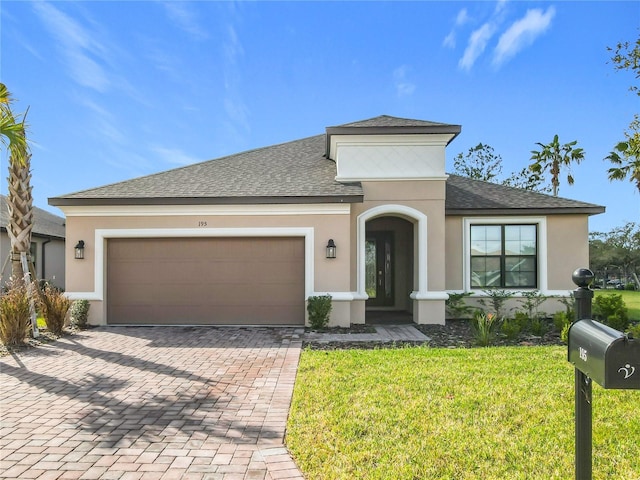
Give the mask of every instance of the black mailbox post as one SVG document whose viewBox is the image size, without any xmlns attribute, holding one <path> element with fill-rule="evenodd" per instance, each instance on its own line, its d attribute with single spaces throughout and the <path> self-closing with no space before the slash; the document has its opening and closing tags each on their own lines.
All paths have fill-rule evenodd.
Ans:
<svg viewBox="0 0 640 480">
<path fill-rule="evenodd" d="M 588 288 L 593 278 L 593 273 L 587 269 L 577 269 L 573 274 L 573 281 L 579 287 L 574 291 L 576 315 L 575 322 L 570 326 L 568 336 L 568 359 L 575 367 L 575 480 L 592 480 L 592 380 L 607 389 L 640 389 L 640 339 L 634 339 L 618 331 L 591 319 L 591 301 L 594 293 Z"/>
</svg>

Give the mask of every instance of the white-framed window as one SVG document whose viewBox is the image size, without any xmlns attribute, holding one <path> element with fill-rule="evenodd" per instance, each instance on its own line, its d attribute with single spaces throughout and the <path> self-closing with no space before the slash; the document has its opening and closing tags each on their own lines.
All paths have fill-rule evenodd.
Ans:
<svg viewBox="0 0 640 480">
<path fill-rule="evenodd" d="M 464 219 L 464 253 L 465 263 L 464 267 L 465 287 L 466 291 L 495 288 L 520 290 L 525 289 L 547 290 L 546 267 L 546 220 L 540 217 L 503 217 L 487 218 L 475 217 Z"/>
</svg>

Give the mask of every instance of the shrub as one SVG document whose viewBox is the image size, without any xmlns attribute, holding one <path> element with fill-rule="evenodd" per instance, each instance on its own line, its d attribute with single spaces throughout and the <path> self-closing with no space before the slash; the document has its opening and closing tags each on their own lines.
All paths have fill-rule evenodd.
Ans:
<svg viewBox="0 0 640 480">
<path fill-rule="evenodd" d="M 495 336 L 495 331 L 498 324 L 497 316 L 491 313 L 486 314 L 483 312 L 477 312 L 471 322 L 472 328 L 476 342 L 480 346 L 487 346 L 493 343 Z"/>
<path fill-rule="evenodd" d="M 83 299 L 77 300 L 72 303 L 69 312 L 70 320 L 72 324 L 80 328 L 85 328 L 87 324 L 88 314 L 90 304 L 88 300 Z"/>
<path fill-rule="evenodd" d="M 474 308 L 470 306 L 465 303 L 465 298 L 474 294 L 470 292 L 465 292 L 463 293 L 449 293 L 448 298 L 445 303 L 448 310 L 450 314 L 453 318 L 467 318 L 471 316 Z"/>
<path fill-rule="evenodd" d="M 553 316 L 553 323 L 555 328 L 558 332 L 562 332 L 566 326 L 571 325 L 573 317 L 569 317 L 569 314 L 565 311 L 557 311 Z"/>
<path fill-rule="evenodd" d="M 529 318 L 532 319 L 540 316 L 538 309 L 539 309 L 540 305 L 546 301 L 548 298 L 537 290 L 530 291 L 522 292 L 523 297 L 520 302 L 526 310 Z"/>
<path fill-rule="evenodd" d="M 593 314 L 598 320 L 614 329 L 625 331 L 629 324 L 628 311 L 621 294 L 611 294 L 609 295 L 600 295 L 596 297 L 593 306 Z"/>
<path fill-rule="evenodd" d="M 328 295 L 316 296 L 312 296 L 308 298 L 307 310 L 311 328 L 316 330 L 323 329 L 328 325 L 330 313 L 332 308 L 332 302 L 331 304 L 332 296 Z"/>
<path fill-rule="evenodd" d="M 23 285 L 11 284 L 8 289 L 4 293 L 0 295 L 0 341 L 5 345 L 12 346 L 23 344 L 31 327 L 29 301 L 27 293 L 27 288 Z"/>
<path fill-rule="evenodd" d="M 482 292 L 486 294 L 488 298 L 479 299 L 481 304 L 486 307 L 490 307 L 493 311 L 498 320 L 504 317 L 503 309 L 506 302 L 509 298 L 513 296 L 513 293 L 506 290 L 495 289 L 483 290 Z"/>
<path fill-rule="evenodd" d="M 635 283 L 631 282 L 630 282 L 625 285 L 625 290 L 631 291 L 635 291 L 636 287 Z"/>
<path fill-rule="evenodd" d="M 640 339 L 640 322 L 639 322 L 634 325 L 632 325 L 628 328 L 628 332 L 633 338 Z"/>
<path fill-rule="evenodd" d="M 44 317 L 48 330 L 55 335 L 61 335 L 63 331 L 66 316 L 72 302 L 65 296 L 61 290 L 47 283 L 42 291 L 41 302 Z"/>
<path fill-rule="evenodd" d="M 534 336 L 538 336 L 540 337 L 547 333 L 548 329 L 548 325 L 544 318 L 538 317 L 530 319 L 529 328 L 531 332 Z"/>
<path fill-rule="evenodd" d="M 575 317 L 575 296 L 573 291 L 569 291 L 569 297 L 562 297 L 558 299 L 565 307 L 566 314 L 569 322 L 573 322 Z"/>
<path fill-rule="evenodd" d="M 568 323 L 562 328 L 560 336 L 562 342 L 566 344 L 568 344 L 568 334 L 571 323 Z"/>
<path fill-rule="evenodd" d="M 517 338 L 520 333 L 522 329 L 520 322 L 516 319 L 509 319 L 507 318 L 503 320 L 500 328 L 502 333 L 505 337 L 509 339 L 513 339 Z"/>
</svg>

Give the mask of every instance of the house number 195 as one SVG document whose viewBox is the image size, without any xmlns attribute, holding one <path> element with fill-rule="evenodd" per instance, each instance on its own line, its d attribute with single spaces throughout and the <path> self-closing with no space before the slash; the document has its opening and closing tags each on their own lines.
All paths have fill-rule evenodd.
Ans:
<svg viewBox="0 0 640 480">
<path fill-rule="evenodd" d="M 206 227 L 207 225 L 207 221 L 199 221 L 198 224 L 199 227 Z"/>
</svg>

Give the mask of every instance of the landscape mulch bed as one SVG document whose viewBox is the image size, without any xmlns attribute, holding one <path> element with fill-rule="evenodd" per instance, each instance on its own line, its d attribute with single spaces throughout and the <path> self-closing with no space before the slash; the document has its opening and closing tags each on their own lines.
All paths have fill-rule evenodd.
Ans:
<svg viewBox="0 0 640 480">
<path fill-rule="evenodd" d="M 346 336 L 344 341 L 336 342 L 304 341 L 303 345 L 309 348 L 319 350 L 353 349 L 392 348 L 421 345 L 440 348 L 478 348 L 469 320 L 457 320 L 447 320 L 445 325 L 413 325 L 432 340 L 425 342 L 406 341 L 402 342 L 373 342 L 351 341 Z M 541 336 L 524 333 L 513 339 L 497 336 L 492 345 L 496 346 L 525 346 L 548 345 L 563 345 L 559 333 L 552 330 L 550 323 L 548 332 Z M 323 332 L 335 334 L 374 333 L 375 325 L 358 325 L 354 324 L 349 328 L 330 328 Z"/>
</svg>

